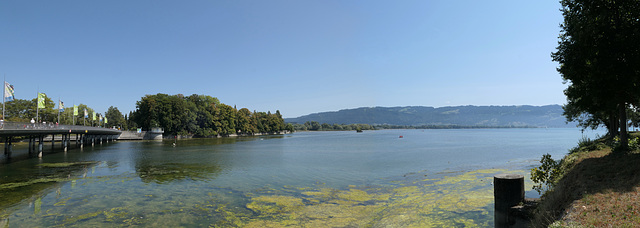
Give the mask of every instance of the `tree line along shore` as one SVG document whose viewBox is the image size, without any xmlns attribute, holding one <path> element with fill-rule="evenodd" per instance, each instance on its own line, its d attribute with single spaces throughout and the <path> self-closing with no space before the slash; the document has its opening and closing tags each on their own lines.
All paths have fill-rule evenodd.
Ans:
<svg viewBox="0 0 640 228">
<path fill-rule="evenodd" d="M 68 125 L 76 125 L 113 127 L 124 130 L 134 130 L 140 128 L 147 130 L 157 127 L 163 129 L 166 134 L 197 137 L 210 137 L 236 135 L 245 135 L 277 133 L 294 131 L 293 125 L 285 123 L 278 109 L 275 113 L 251 111 L 247 108 L 238 109 L 220 102 L 217 98 L 206 95 L 200 95 L 194 94 L 187 97 L 181 94 L 173 95 L 159 93 L 154 95 L 146 95 L 136 102 L 136 110 L 124 115 L 117 108 L 112 106 L 102 115 L 108 119 L 107 123 L 98 119 L 89 118 L 89 116 L 74 114 L 72 106 L 61 110 L 55 109 L 55 103 L 49 98 L 45 98 L 45 108 L 40 108 L 38 115 L 41 122 L 56 123 Z M 5 120 L 13 122 L 28 122 L 36 116 L 36 99 L 30 100 L 15 99 L 6 103 Z M 78 104 L 77 109 L 93 114 L 95 110 L 84 104 Z"/>
</svg>

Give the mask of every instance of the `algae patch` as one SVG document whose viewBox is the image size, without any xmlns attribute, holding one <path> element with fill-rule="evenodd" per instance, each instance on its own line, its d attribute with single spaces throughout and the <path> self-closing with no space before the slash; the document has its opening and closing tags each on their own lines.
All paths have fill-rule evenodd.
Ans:
<svg viewBox="0 0 640 228">
<path fill-rule="evenodd" d="M 350 186 L 346 189 L 320 188 L 315 190 L 308 187 L 294 188 L 288 185 L 282 193 L 274 189 L 258 192 L 262 195 L 251 195 L 245 208 L 252 212 L 253 216 L 247 215 L 247 210 L 235 210 L 225 207 L 220 207 L 215 210 L 222 219 L 211 225 L 217 227 L 274 227 L 297 226 L 322 227 L 467 227 L 490 226 L 493 220 L 491 216 L 493 199 L 491 180 L 496 173 L 515 172 L 499 169 L 489 169 L 453 174 L 441 174 L 424 182 L 409 184 L 399 184 L 377 188 Z M 297 194 L 291 193 L 291 189 L 302 190 Z"/>
<path fill-rule="evenodd" d="M 44 168 L 64 168 L 76 166 L 85 166 L 97 164 L 99 162 L 91 161 L 85 161 L 83 162 L 71 162 L 51 163 L 43 163 L 36 165 L 36 166 Z"/>
</svg>

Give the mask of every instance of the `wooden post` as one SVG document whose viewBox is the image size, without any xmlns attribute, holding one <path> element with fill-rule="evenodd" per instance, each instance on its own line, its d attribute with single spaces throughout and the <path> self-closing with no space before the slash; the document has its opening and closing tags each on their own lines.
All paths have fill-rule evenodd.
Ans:
<svg viewBox="0 0 640 228">
<path fill-rule="evenodd" d="M 516 174 L 499 174 L 494 176 L 494 194 L 495 206 L 494 219 L 496 228 L 509 227 L 515 224 L 515 218 L 509 218 L 509 209 L 514 206 L 515 206 L 524 201 L 524 176 Z"/>
</svg>

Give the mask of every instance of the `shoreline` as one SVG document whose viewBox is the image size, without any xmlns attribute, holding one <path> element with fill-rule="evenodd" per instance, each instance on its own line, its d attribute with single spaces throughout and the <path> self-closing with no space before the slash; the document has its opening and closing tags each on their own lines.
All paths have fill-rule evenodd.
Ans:
<svg viewBox="0 0 640 228">
<path fill-rule="evenodd" d="M 627 227 L 640 224 L 640 176 L 636 175 L 640 170 L 637 165 L 640 161 L 640 151 L 636 144 L 635 149 L 628 152 L 614 152 L 615 141 L 603 137 L 595 140 L 583 140 L 573 149 L 561 159 L 556 168 L 562 173 L 554 187 L 548 190 L 542 195 L 540 205 L 535 209 L 532 227 L 572 227 L 576 226 L 595 227 L 607 226 L 620 227 Z M 639 132 L 630 133 L 630 139 L 638 140 Z"/>
</svg>

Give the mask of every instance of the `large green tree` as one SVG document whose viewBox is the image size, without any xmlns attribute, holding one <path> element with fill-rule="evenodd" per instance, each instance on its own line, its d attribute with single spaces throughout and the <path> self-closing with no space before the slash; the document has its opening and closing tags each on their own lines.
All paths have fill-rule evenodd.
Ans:
<svg viewBox="0 0 640 228">
<path fill-rule="evenodd" d="M 123 115 L 119 110 L 117 107 L 110 106 L 105 114 L 106 119 L 107 117 L 108 123 L 107 127 L 113 126 L 118 127 L 122 129 L 126 129 L 126 124 L 125 119 Z"/>
<path fill-rule="evenodd" d="M 44 103 L 45 107 L 38 110 L 36 105 L 37 99 L 35 98 L 31 100 L 15 99 L 11 101 L 5 103 L 5 120 L 15 122 L 29 122 L 33 118 L 34 120 L 37 119 L 42 122 L 48 122 L 53 123 L 57 121 L 57 113 L 54 109 L 55 104 L 49 97 L 45 97 Z M 38 114 L 39 118 L 36 118 L 36 113 Z"/>
<path fill-rule="evenodd" d="M 155 95 L 147 95 L 137 102 L 137 108 L 135 112 L 129 114 L 129 118 L 135 122 L 135 125 L 147 130 L 153 127 L 159 127 L 164 128 L 164 131 L 171 134 L 186 135 L 192 135 L 198 137 L 208 137 L 220 135 L 229 135 L 238 133 L 246 134 L 280 132 L 285 129 L 284 121 L 278 110 L 275 114 L 260 112 L 251 113 L 248 109 L 244 108 L 238 111 L 236 108 L 219 102 L 217 98 L 205 95 L 191 95 L 186 97 L 180 94 L 176 95 L 157 94 Z M 110 125 L 112 120 L 109 117 Z M 293 129 L 290 125 L 288 129 Z"/>
<path fill-rule="evenodd" d="M 628 128 L 627 111 L 630 107 L 638 107 L 640 99 L 640 0 L 561 0 L 564 21 L 561 25 L 561 31 L 557 52 L 552 53 L 553 60 L 559 63 L 558 71 L 569 85 L 565 92 L 568 102 L 565 106 L 565 115 L 568 120 L 582 120 L 583 126 L 590 126 L 601 123 L 606 126 L 611 136 L 619 135 L 623 149 L 627 149 L 628 141 L 627 126 Z"/>
<path fill-rule="evenodd" d="M 35 118 L 35 107 L 33 102 L 29 100 L 19 99 L 13 99 L 15 100 L 6 102 L 5 107 L 6 108 L 5 113 L 5 120 L 13 122 L 29 122 L 31 118 Z"/>
</svg>

